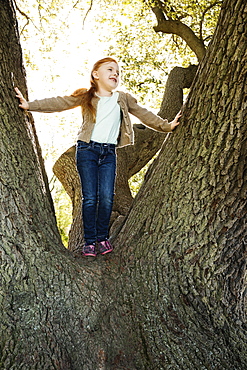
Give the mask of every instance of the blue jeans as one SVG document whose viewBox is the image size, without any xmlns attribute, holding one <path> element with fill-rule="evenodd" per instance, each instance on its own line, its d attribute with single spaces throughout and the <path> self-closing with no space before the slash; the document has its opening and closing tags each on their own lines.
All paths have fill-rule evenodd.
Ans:
<svg viewBox="0 0 247 370">
<path fill-rule="evenodd" d="M 82 141 L 78 141 L 76 151 L 76 163 L 81 182 L 83 199 L 82 206 L 82 211 L 84 231 L 84 236 L 86 244 L 91 244 L 98 240 L 100 241 L 108 238 L 108 233 L 110 218 L 112 210 L 114 194 L 114 190 L 116 171 L 116 159 L 115 144 L 104 144 L 91 141 L 88 143 Z"/>
</svg>

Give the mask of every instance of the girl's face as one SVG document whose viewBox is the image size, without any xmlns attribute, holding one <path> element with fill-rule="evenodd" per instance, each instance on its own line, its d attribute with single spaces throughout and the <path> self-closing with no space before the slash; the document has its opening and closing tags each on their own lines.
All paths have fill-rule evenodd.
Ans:
<svg viewBox="0 0 247 370">
<path fill-rule="evenodd" d="M 111 91 L 115 89 L 118 86 L 119 82 L 119 68 L 117 63 L 113 62 L 106 62 L 99 67 L 98 70 L 93 71 L 93 76 L 97 84 L 98 89 L 103 89 L 107 91 Z"/>
</svg>

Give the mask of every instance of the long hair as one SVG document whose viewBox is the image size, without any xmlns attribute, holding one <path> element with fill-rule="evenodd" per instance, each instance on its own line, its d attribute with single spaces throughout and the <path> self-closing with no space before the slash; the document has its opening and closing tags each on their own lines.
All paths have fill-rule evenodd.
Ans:
<svg viewBox="0 0 247 370">
<path fill-rule="evenodd" d="M 95 108 L 92 104 L 92 100 L 95 95 L 95 93 L 97 90 L 97 82 L 94 78 L 93 76 L 93 72 L 98 70 L 101 65 L 105 63 L 109 63 L 112 62 L 117 63 L 117 62 L 114 58 L 110 57 L 105 57 L 105 58 L 98 60 L 94 65 L 91 72 L 90 81 L 90 87 L 88 90 L 84 88 L 78 89 L 71 95 L 76 97 L 81 96 L 82 98 L 82 107 L 83 111 L 88 110 L 89 110 L 91 114 L 92 114 L 94 119 L 96 118 L 96 112 Z"/>
</svg>

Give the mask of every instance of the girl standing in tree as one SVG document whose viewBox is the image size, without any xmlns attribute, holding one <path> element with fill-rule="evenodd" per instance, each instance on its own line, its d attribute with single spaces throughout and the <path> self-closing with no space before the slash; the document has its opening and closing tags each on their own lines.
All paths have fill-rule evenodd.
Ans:
<svg viewBox="0 0 247 370">
<path fill-rule="evenodd" d="M 180 113 L 177 114 L 174 120 L 170 122 L 161 118 L 137 104 L 136 99 L 129 94 L 121 91 L 115 91 L 119 83 L 119 69 L 117 61 L 109 56 L 96 62 L 93 67 L 91 74 L 91 88 L 87 89 L 79 89 L 69 96 L 51 98 L 27 102 L 17 87 L 15 90 L 20 102 L 19 107 L 26 110 L 41 112 L 58 112 L 81 106 L 83 121 L 77 137 L 76 154 L 76 163 L 81 182 L 83 198 L 82 209 L 85 242 L 82 252 L 84 256 L 96 256 L 96 242 L 98 246 L 98 252 L 103 255 L 112 251 L 113 247 L 108 239 L 110 217 L 112 212 L 116 167 L 116 147 L 126 146 L 134 143 L 134 133 L 129 114 L 130 113 L 139 118 L 142 123 L 156 131 L 165 132 L 171 132 L 179 123 Z"/>
</svg>

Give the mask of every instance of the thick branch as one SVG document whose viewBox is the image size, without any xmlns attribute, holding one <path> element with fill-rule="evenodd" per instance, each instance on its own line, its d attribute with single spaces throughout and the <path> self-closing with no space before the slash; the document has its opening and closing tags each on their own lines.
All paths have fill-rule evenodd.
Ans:
<svg viewBox="0 0 247 370">
<path fill-rule="evenodd" d="M 202 40 L 200 40 L 190 28 L 179 20 L 166 20 L 162 11 L 159 8 L 155 7 L 152 10 L 156 17 L 158 24 L 154 28 L 155 32 L 161 32 L 170 34 L 174 34 L 180 36 L 187 44 L 196 55 L 199 61 L 201 61 L 205 54 L 206 49 Z"/>
<path fill-rule="evenodd" d="M 176 67 L 170 72 L 166 84 L 164 94 L 158 115 L 171 121 L 181 108 L 183 104 L 183 89 L 190 87 L 197 71 L 197 66 L 192 65 L 187 68 Z M 141 125 L 134 125 L 135 135 L 135 145 L 126 148 L 128 155 L 128 159 L 129 177 L 130 177 L 139 171 L 157 152 L 166 137 L 166 134 L 161 134 Z"/>
</svg>

